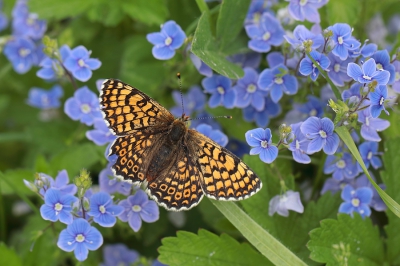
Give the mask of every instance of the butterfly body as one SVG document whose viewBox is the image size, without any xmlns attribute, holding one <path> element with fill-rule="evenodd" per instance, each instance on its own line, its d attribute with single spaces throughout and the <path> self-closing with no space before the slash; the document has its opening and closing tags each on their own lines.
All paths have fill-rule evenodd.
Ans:
<svg viewBox="0 0 400 266">
<path fill-rule="evenodd" d="M 229 151 L 195 130 L 188 128 L 186 122 L 189 117 L 174 118 L 172 114 L 157 102 L 142 92 L 120 81 L 112 79 L 108 79 L 103 82 L 100 98 L 100 105 L 106 122 L 114 134 L 118 136 L 111 147 L 109 155 L 117 155 L 117 161 L 113 166 L 113 170 L 116 177 L 136 184 L 146 183 L 148 194 L 162 206 L 169 210 L 187 210 L 198 204 L 204 195 L 217 200 L 239 200 L 247 198 L 261 189 L 261 182 L 254 172 L 243 162 Z"/>
</svg>

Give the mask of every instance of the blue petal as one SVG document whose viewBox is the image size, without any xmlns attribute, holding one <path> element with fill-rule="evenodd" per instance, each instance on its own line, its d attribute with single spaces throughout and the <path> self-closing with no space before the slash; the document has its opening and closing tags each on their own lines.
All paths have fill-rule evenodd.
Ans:
<svg viewBox="0 0 400 266">
<path fill-rule="evenodd" d="M 361 130 L 361 135 L 365 140 L 374 141 L 381 141 L 381 137 L 380 139 L 379 135 L 376 130 L 368 126 L 364 125 L 362 125 Z"/>
<path fill-rule="evenodd" d="M 367 60 L 362 66 L 362 71 L 363 69 L 364 74 L 371 77 L 376 71 L 376 65 L 375 60 L 371 58 L 372 59 Z"/>
<path fill-rule="evenodd" d="M 263 162 L 267 163 L 271 163 L 277 158 L 278 152 L 278 148 L 275 146 L 271 146 L 273 145 L 269 146 L 268 147 L 268 148 L 262 150 L 260 154 L 260 158 Z"/>
<path fill-rule="evenodd" d="M 326 142 L 326 140 L 318 136 L 311 141 L 310 142 L 308 146 L 307 153 L 310 154 L 320 151 L 325 144 Z"/>
<path fill-rule="evenodd" d="M 112 205 L 108 207 L 107 208 L 107 213 L 108 211 L 111 215 L 116 216 L 117 216 L 124 212 L 125 209 L 121 206 L 117 205 Z"/>
<path fill-rule="evenodd" d="M 273 73 L 272 73 L 271 69 L 264 69 L 259 76 L 258 83 L 258 87 L 259 85 L 260 89 L 266 90 L 274 83 L 273 79 L 274 79 Z"/>
<path fill-rule="evenodd" d="M 260 145 L 260 140 L 264 140 L 265 132 L 263 128 L 255 128 L 257 129 L 250 130 L 245 133 L 245 137 L 248 144 L 253 147 L 259 147 Z"/>
<path fill-rule="evenodd" d="M 84 244 L 85 243 L 78 243 L 75 248 L 74 253 L 75 256 L 78 261 L 83 261 L 87 259 L 88 255 L 88 250 Z"/>
<path fill-rule="evenodd" d="M 284 83 L 283 82 L 284 88 L 283 86 L 285 93 L 286 93 L 290 95 L 296 94 L 298 89 L 298 84 L 297 80 L 294 76 L 290 75 L 286 75 L 283 77 Z"/>
<path fill-rule="evenodd" d="M 84 46 L 80 45 L 72 50 L 70 54 L 71 56 L 72 57 L 76 59 L 85 59 L 89 57 L 89 53 L 87 49 Z"/>
<path fill-rule="evenodd" d="M 341 204 L 339 208 L 339 213 L 343 213 L 350 214 L 353 212 L 354 208 L 352 204 L 348 202 L 345 202 Z"/>
<path fill-rule="evenodd" d="M 299 71 L 302 75 L 306 76 L 310 75 L 313 71 L 312 63 L 310 63 L 310 61 L 305 58 L 301 60 L 300 65 Z"/>
<path fill-rule="evenodd" d="M 103 238 L 99 230 L 94 227 L 90 227 L 90 229 L 85 235 L 86 240 L 85 245 L 89 250 L 97 250 L 103 243 Z"/>
<path fill-rule="evenodd" d="M 68 233 L 67 229 L 65 229 L 61 231 L 61 232 L 58 239 L 57 245 L 60 249 L 64 251 L 69 252 L 73 251 L 76 247 L 78 242 L 75 241 L 75 235 L 72 235 Z"/>
<path fill-rule="evenodd" d="M 85 219 L 79 218 L 75 220 L 74 221 L 72 224 L 68 225 L 67 230 L 69 234 L 73 235 L 82 234 L 86 235 L 90 230 L 91 226 L 90 225 Z"/>
<path fill-rule="evenodd" d="M 332 134 L 334 129 L 334 125 L 332 121 L 328 118 L 325 117 L 320 120 L 321 125 L 321 129 L 327 133 L 327 135 L 328 135 Z"/>
<path fill-rule="evenodd" d="M 116 221 L 116 217 L 111 215 L 107 213 L 105 213 L 98 216 L 99 217 L 94 217 L 94 221 L 103 227 L 111 227 L 115 225 Z"/>
<path fill-rule="evenodd" d="M 252 155 L 257 155 L 261 153 L 264 149 L 264 147 L 263 149 L 260 145 L 259 147 L 255 147 L 250 150 L 249 154 Z"/>
<path fill-rule="evenodd" d="M 352 186 L 350 185 L 346 185 L 343 189 L 343 190 L 341 194 L 342 199 L 348 202 L 352 202 L 351 201 L 353 198 L 353 192 L 354 190 Z"/>
<path fill-rule="evenodd" d="M 373 79 L 377 81 L 379 85 L 386 85 L 388 82 L 390 77 L 390 73 L 388 71 L 384 70 L 382 71 L 377 71 L 373 77 Z M 368 60 L 369 61 L 372 59 Z"/>
<path fill-rule="evenodd" d="M 128 197 L 128 201 L 132 206 L 135 205 L 143 206 L 147 201 L 148 203 L 148 197 L 146 193 L 143 190 L 139 189 L 133 196 Z"/>
<path fill-rule="evenodd" d="M 334 49 L 332 51 L 333 54 L 337 56 L 342 60 L 346 60 L 348 57 L 348 50 L 343 46 L 345 45 L 341 45 L 339 44 L 337 45 L 336 45 Z"/>
<path fill-rule="evenodd" d="M 370 203 L 372 199 L 373 193 L 372 189 L 368 187 L 361 187 L 356 190 L 357 197 L 361 202 L 361 203 L 365 204 L 369 204 Z"/>
<path fill-rule="evenodd" d="M 45 195 L 44 198 L 46 204 L 50 205 L 54 205 L 60 201 L 61 194 L 59 190 L 50 188 L 52 189 L 50 189 L 47 190 Z"/>
<path fill-rule="evenodd" d="M 57 176 L 56 177 L 55 182 L 55 186 L 56 188 L 60 188 L 68 184 L 69 180 L 68 174 L 66 170 L 61 170 L 63 171 L 59 171 Z"/>
<path fill-rule="evenodd" d="M 206 91 L 207 92 L 212 93 L 217 92 L 217 85 L 218 87 L 216 80 L 216 76 L 211 76 L 213 77 L 209 77 L 202 79 L 202 83 L 201 81 L 203 87 Z"/>
<path fill-rule="evenodd" d="M 86 60 L 85 59 L 85 63 L 91 70 L 95 70 L 97 69 L 101 66 L 101 62 L 98 59 L 90 58 Z"/>
<path fill-rule="evenodd" d="M 223 104 L 226 108 L 230 108 L 229 109 L 234 107 L 236 99 L 236 92 L 233 90 L 227 90 L 223 97 Z"/>
<path fill-rule="evenodd" d="M 59 214 L 59 218 L 60 222 L 61 222 L 68 225 L 73 223 L 73 217 L 71 213 L 63 210 Z"/>
<path fill-rule="evenodd" d="M 264 109 L 265 105 L 265 98 L 255 93 L 254 94 L 253 98 L 252 96 L 251 105 L 258 111 L 262 111 Z"/>
<path fill-rule="evenodd" d="M 58 219 L 58 217 L 56 216 L 54 208 L 48 205 L 44 204 L 43 204 L 40 209 L 40 211 L 41 215 L 44 220 L 48 220 L 54 222 L 56 222 Z"/>
<path fill-rule="evenodd" d="M 330 155 L 334 154 L 337 150 L 340 141 L 338 136 L 335 132 L 333 135 L 329 136 L 326 138 L 326 142 L 323 148 L 324 152 L 329 155 Z"/>
<path fill-rule="evenodd" d="M 68 56 L 64 62 L 64 65 L 67 70 L 71 72 L 72 72 L 79 68 L 80 66 L 79 67 L 77 59 L 73 58 L 70 55 L 69 58 Z"/>
<path fill-rule="evenodd" d="M 367 204 L 363 204 L 358 207 L 358 211 L 362 217 L 363 218 L 367 217 L 371 215 L 371 211 L 369 206 Z"/>
<path fill-rule="evenodd" d="M 159 218 L 159 208 L 156 202 L 152 201 L 149 201 L 148 203 L 144 205 L 141 212 L 140 211 L 140 215 L 143 220 L 144 221 L 149 223 L 157 221 Z"/>
<path fill-rule="evenodd" d="M 382 110 L 383 110 L 383 106 L 375 105 L 371 105 L 370 108 L 371 116 L 374 118 L 380 117 L 378 116 L 380 115 Z"/>
<path fill-rule="evenodd" d="M 166 37 L 165 35 L 159 32 L 155 32 L 157 33 L 151 33 L 146 35 L 147 40 L 154 45 L 165 45 L 165 41 Z"/>
<path fill-rule="evenodd" d="M 306 154 L 300 151 L 300 150 L 296 150 L 292 152 L 293 157 L 296 162 L 304 164 L 309 164 L 311 161 L 310 157 Z"/>
<path fill-rule="evenodd" d="M 363 76 L 362 70 L 360 66 L 354 63 L 349 63 L 347 69 L 347 75 L 351 77 L 355 80 L 357 81 L 359 77 Z"/>
<path fill-rule="evenodd" d="M 222 95 L 218 93 L 213 93 L 215 94 L 212 94 L 209 100 L 209 103 L 208 103 L 211 108 L 214 108 L 220 105 L 221 104 L 222 96 Z"/>
<path fill-rule="evenodd" d="M 264 41 L 260 40 L 250 40 L 248 43 L 248 47 L 254 51 L 259 52 L 261 53 L 270 51 L 271 47 L 270 44 Z"/>
<path fill-rule="evenodd" d="M 130 227 L 136 232 L 138 232 L 141 227 L 142 223 L 142 221 L 140 217 L 139 213 L 133 212 L 132 211 L 128 221 Z"/>
<path fill-rule="evenodd" d="M 175 54 L 175 50 L 174 50 L 167 46 L 160 47 L 154 46 L 152 49 L 152 53 L 155 58 L 159 60 L 167 60 L 173 58 Z"/>
<path fill-rule="evenodd" d="M 56 74 L 53 69 L 54 68 L 43 68 L 38 71 L 37 71 L 36 75 L 40 78 L 47 80 L 50 80 L 56 78 Z"/>
<path fill-rule="evenodd" d="M 270 92 L 270 96 L 273 102 L 278 103 L 281 98 L 282 98 L 283 94 L 282 90 L 280 85 L 276 84 L 274 84 Z"/>
<path fill-rule="evenodd" d="M 308 138 L 315 138 L 315 135 L 312 134 L 318 133 L 321 128 L 321 123 L 319 118 L 315 117 L 309 117 L 308 119 L 301 124 L 300 129 L 303 134 Z"/>
</svg>

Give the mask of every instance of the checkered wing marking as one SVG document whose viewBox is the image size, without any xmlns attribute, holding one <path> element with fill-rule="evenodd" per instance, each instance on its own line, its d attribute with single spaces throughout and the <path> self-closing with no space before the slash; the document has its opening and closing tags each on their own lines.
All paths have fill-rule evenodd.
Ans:
<svg viewBox="0 0 400 266">
<path fill-rule="evenodd" d="M 183 148 L 178 149 L 176 158 L 171 160 L 171 165 L 162 172 L 159 175 L 154 181 L 148 184 L 148 192 L 152 198 L 167 209 L 175 211 L 187 210 L 197 205 L 201 200 L 203 196 L 203 192 L 201 187 L 199 178 L 202 174 L 196 166 L 191 155 Z"/>
<path fill-rule="evenodd" d="M 148 132 L 144 130 L 142 131 L 138 131 L 134 134 L 120 137 L 116 139 L 111 147 L 110 156 L 114 154 L 118 156 L 116 163 L 113 166 L 116 176 L 122 179 L 130 180 L 134 183 L 142 182 L 145 180 L 148 167 L 153 157 L 152 155 L 162 144 L 165 138 L 165 134 L 154 134 L 154 132 Z"/>
<path fill-rule="evenodd" d="M 239 200 L 247 198 L 259 191 L 262 187 L 262 183 L 255 173 L 242 161 L 236 156 L 207 137 L 194 130 L 189 129 L 188 140 L 187 138 L 188 147 L 197 157 L 197 164 L 202 174 L 200 176 L 200 181 L 204 194 L 211 198 L 219 200 Z"/>
<path fill-rule="evenodd" d="M 148 127 L 152 127 L 165 126 L 171 124 L 174 120 L 173 115 L 166 109 L 154 100 L 142 92 L 131 86 L 118 80 L 110 79 L 106 79 L 102 85 L 100 97 L 100 104 L 103 115 L 114 134 L 121 136 L 131 134 L 138 130 L 144 129 Z"/>
</svg>

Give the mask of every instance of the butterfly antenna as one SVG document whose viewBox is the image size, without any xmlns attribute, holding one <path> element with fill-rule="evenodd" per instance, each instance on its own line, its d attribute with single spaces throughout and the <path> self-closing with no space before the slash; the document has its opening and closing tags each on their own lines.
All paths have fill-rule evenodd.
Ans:
<svg viewBox="0 0 400 266">
<path fill-rule="evenodd" d="M 189 119 L 186 121 L 195 120 L 210 119 L 210 118 L 214 119 L 219 118 L 223 118 L 232 119 L 232 116 L 211 116 L 209 117 L 201 117 L 190 119 Z"/>
<path fill-rule="evenodd" d="M 184 106 L 183 99 L 182 86 L 181 75 L 178 71 L 177 76 L 179 84 L 181 98 L 182 112 L 182 117 L 186 116 L 185 115 Z"/>
</svg>

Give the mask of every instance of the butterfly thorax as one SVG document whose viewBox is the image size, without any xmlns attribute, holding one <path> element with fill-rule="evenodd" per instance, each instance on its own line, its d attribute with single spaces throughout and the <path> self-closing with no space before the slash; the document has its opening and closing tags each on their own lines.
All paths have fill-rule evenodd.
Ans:
<svg viewBox="0 0 400 266">
<path fill-rule="evenodd" d="M 177 150 L 181 148 L 182 143 L 187 132 L 187 128 L 184 122 L 180 119 L 176 119 L 171 125 L 164 142 L 159 148 L 157 152 L 154 153 L 154 156 L 148 168 L 146 176 L 147 181 L 150 182 L 160 175 L 158 174 L 171 164 L 170 162 L 172 155 L 176 154 Z"/>
</svg>

